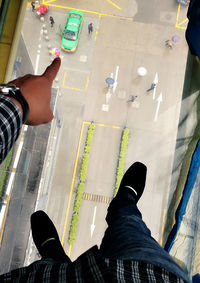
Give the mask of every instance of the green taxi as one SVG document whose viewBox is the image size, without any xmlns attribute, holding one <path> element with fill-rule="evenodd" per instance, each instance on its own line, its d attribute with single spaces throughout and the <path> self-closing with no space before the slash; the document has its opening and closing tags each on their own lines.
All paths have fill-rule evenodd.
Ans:
<svg viewBox="0 0 200 283">
<path fill-rule="evenodd" d="M 83 18 L 83 13 L 78 11 L 72 10 L 70 10 L 68 14 L 67 20 L 65 25 L 65 29 L 63 31 L 60 25 L 59 27 L 60 29 L 60 33 L 62 37 L 61 45 L 61 49 L 66 52 L 75 52 L 78 44 L 80 34 Z"/>
</svg>

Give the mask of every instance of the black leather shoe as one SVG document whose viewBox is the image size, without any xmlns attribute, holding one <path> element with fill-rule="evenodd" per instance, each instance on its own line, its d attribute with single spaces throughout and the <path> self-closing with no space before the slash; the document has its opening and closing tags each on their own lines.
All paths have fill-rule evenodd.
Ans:
<svg viewBox="0 0 200 283">
<path fill-rule="evenodd" d="M 123 193 L 128 192 L 132 194 L 133 195 L 136 202 L 137 203 L 140 198 L 141 197 L 144 190 L 145 185 L 146 181 L 147 168 L 144 164 L 139 162 L 134 162 L 125 173 L 120 184 L 120 186 L 117 195 Z"/>
<path fill-rule="evenodd" d="M 66 261 L 64 260 L 69 257 L 67 257 L 61 244 L 59 238 L 57 231 L 53 223 L 46 213 L 45 212 L 40 210 L 36 212 L 31 215 L 31 222 L 32 236 L 35 244 L 42 258 L 51 258 Z"/>
</svg>

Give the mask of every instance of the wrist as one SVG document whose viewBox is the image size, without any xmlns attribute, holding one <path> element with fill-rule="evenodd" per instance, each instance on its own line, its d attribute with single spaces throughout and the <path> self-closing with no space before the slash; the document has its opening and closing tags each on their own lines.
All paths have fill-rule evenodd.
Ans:
<svg viewBox="0 0 200 283">
<path fill-rule="evenodd" d="M 19 109 L 22 116 L 23 118 L 23 110 L 21 105 L 15 98 L 11 97 L 9 97 L 17 106 Z"/>
<path fill-rule="evenodd" d="M 22 94 L 19 88 L 17 87 L 13 84 L 9 84 L 5 85 L 6 84 L 0 84 L 0 93 L 10 98 L 18 107 L 22 115 L 22 119 L 24 124 L 27 121 L 29 112 L 29 106 L 26 100 Z"/>
</svg>

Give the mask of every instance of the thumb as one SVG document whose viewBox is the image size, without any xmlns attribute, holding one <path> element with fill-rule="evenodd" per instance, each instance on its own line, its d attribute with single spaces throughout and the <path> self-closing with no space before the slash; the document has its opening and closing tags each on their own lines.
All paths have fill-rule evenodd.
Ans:
<svg viewBox="0 0 200 283">
<path fill-rule="evenodd" d="M 46 77 L 50 82 L 54 82 L 53 81 L 55 78 L 59 70 L 61 63 L 61 59 L 58 57 L 56 57 L 52 63 L 50 63 L 52 64 L 48 66 L 42 76 Z"/>
</svg>

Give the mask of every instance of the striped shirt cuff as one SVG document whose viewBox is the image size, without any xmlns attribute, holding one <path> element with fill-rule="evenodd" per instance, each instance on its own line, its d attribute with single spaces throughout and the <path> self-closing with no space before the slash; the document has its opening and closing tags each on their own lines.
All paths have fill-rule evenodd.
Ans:
<svg viewBox="0 0 200 283">
<path fill-rule="evenodd" d="M 4 159 L 19 136 L 22 125 L 22 116 L 20 111 L 18 107 L 10 98 L 3 95 L 0 95 L 0 165 Z"/>
</svg>

